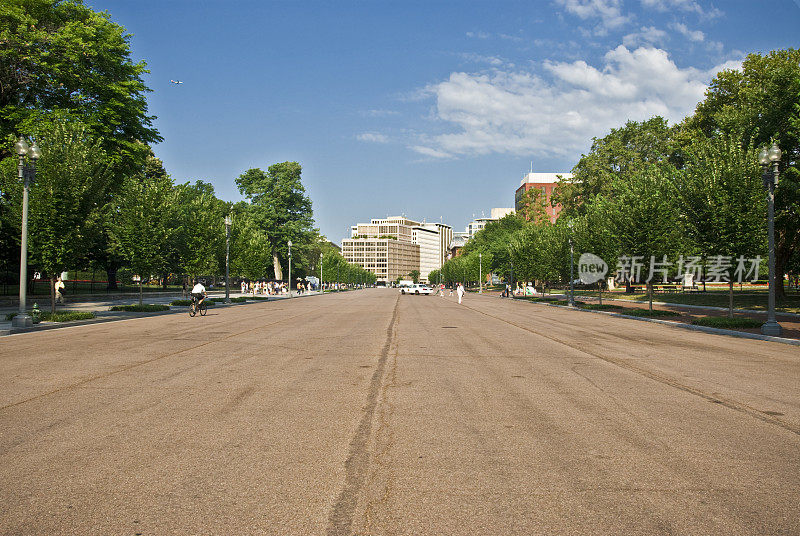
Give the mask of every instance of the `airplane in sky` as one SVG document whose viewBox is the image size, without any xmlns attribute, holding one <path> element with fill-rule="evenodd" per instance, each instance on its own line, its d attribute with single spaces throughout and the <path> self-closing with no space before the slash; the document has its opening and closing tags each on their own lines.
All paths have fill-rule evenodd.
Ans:
<svg viewBox="0 0 800 536">
<path fill-rule="evenodd" d="M 170 82 L 177 85 L 179 84 L 183 84 L 183 82 L 179 80 L 170 80 Z"/>
</svg>

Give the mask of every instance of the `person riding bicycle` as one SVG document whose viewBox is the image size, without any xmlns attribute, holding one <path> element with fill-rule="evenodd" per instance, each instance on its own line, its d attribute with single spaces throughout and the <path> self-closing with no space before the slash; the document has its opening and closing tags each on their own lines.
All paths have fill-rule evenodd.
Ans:
<svg viewBox="0 0 800 536">
<path fill-rule="evenodd" d="M 206 290 L 202 283 L 200 281 L 194 280 L 195 284 L 191 292 L 193 299 L 197 300 L 197 304 L 198 308 L 202 303 L 207 295 Z"/>
</svg>

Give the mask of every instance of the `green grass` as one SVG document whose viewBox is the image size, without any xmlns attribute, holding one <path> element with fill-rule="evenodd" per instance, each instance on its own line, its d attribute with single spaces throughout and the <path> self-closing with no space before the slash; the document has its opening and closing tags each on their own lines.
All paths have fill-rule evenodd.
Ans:
<svg viewBox="0 0 800 536">
<path fill-rule="evenodd" d="M 702 292 L 653 293 L 653 301 L 686 305 L 713 306 L 727 308 L 729 304 L 729 294 L 727 289 Z M 734 286 L 734 308 L 760 310 L 767 310 L 768 294 L 766 290 L 761 291 L 747 289 L 743 291 L 739 291 L 737 286 Z M 783 312 L 800 313 L 800 293 L 793 291 L 787 291 L 787 298 L 778 301 L 776 309 Z M 614 298 L 644 302 L 648 301 L 647 293 L 639 293 L 627 294 L 623 291 L 607 291 L 603 293 L 605 299 L 610 299 Z M 597 290 L 576 290 L 576 295 L 597 296 Z"/>
<path fill-rule="evenodd" d="M 141 305 L 135 304 L 133 305 L 123 305 L 113 306 L 109 309 L 112 311 L 137 312 L 152 312 L 165 311 L 170 309 L 169 305 L 157 304 L 143 304 Z"/>
<path fill-rule="evenodd" d="M 590 304 L 585 304 L 580 307 L 588 310 L 612 310 L 617 311 L 623 308 L 622 306 L 611 304 L 599 304 L 594 303 Z"/>
<path fill-rule="evenodd" d="M 679 312 L 668 310 L 661 310 L 655 309 L 651 311 L 648 309 L 635 309 L 626 309 L 621 313 L 627 315 L 639 317 L 667 317 L 680 316 L 681 313 Z"/>
<path fill-rule="evenodd" d="M 730 318 L 726 317 L 701 317 L 692 321 L 692 324 L 702 326 L 726 329 L 749 328 L 757 328 L 761 326 L 763 322 L 755 319 L 739 317 Z"/>
</svg>

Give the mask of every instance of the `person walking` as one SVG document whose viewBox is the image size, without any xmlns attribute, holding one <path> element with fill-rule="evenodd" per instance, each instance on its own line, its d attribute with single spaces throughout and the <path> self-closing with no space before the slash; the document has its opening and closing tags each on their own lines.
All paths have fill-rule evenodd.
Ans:
<svg viewBox="0 0 800 536">
<path fill-rule="evenodd" d="M 458 299 L 458 303 L 461 304 L 462 302 L 462 298 L 465 292 L 465 290 L 462 284 L 458 283 L 457 291 Z"/>
<path fill-rule="evenodd" d="M 65 285 L 63 281 L 62 277 L 59 276 L 54 286 L 55 292 L 55 299 L 56 303 L 66 304 L 65 303 L 62 291 L 65 289 Z"/>
</svg>

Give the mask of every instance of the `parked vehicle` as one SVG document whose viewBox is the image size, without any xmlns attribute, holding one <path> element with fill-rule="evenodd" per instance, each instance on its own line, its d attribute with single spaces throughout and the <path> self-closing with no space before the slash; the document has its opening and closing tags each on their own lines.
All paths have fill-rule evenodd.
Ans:
<svg viewBox="0 0 800 536">
<path fill-rule="evenodd" d="M 404 286 L 400 288 L 400 293 L 403 294 L 409 293 L 407 294 L 426 295 L 430 295 L 434 292 L 432 287 L 424 284 L 413 284 L 410 286 Z"/>
</svg>

